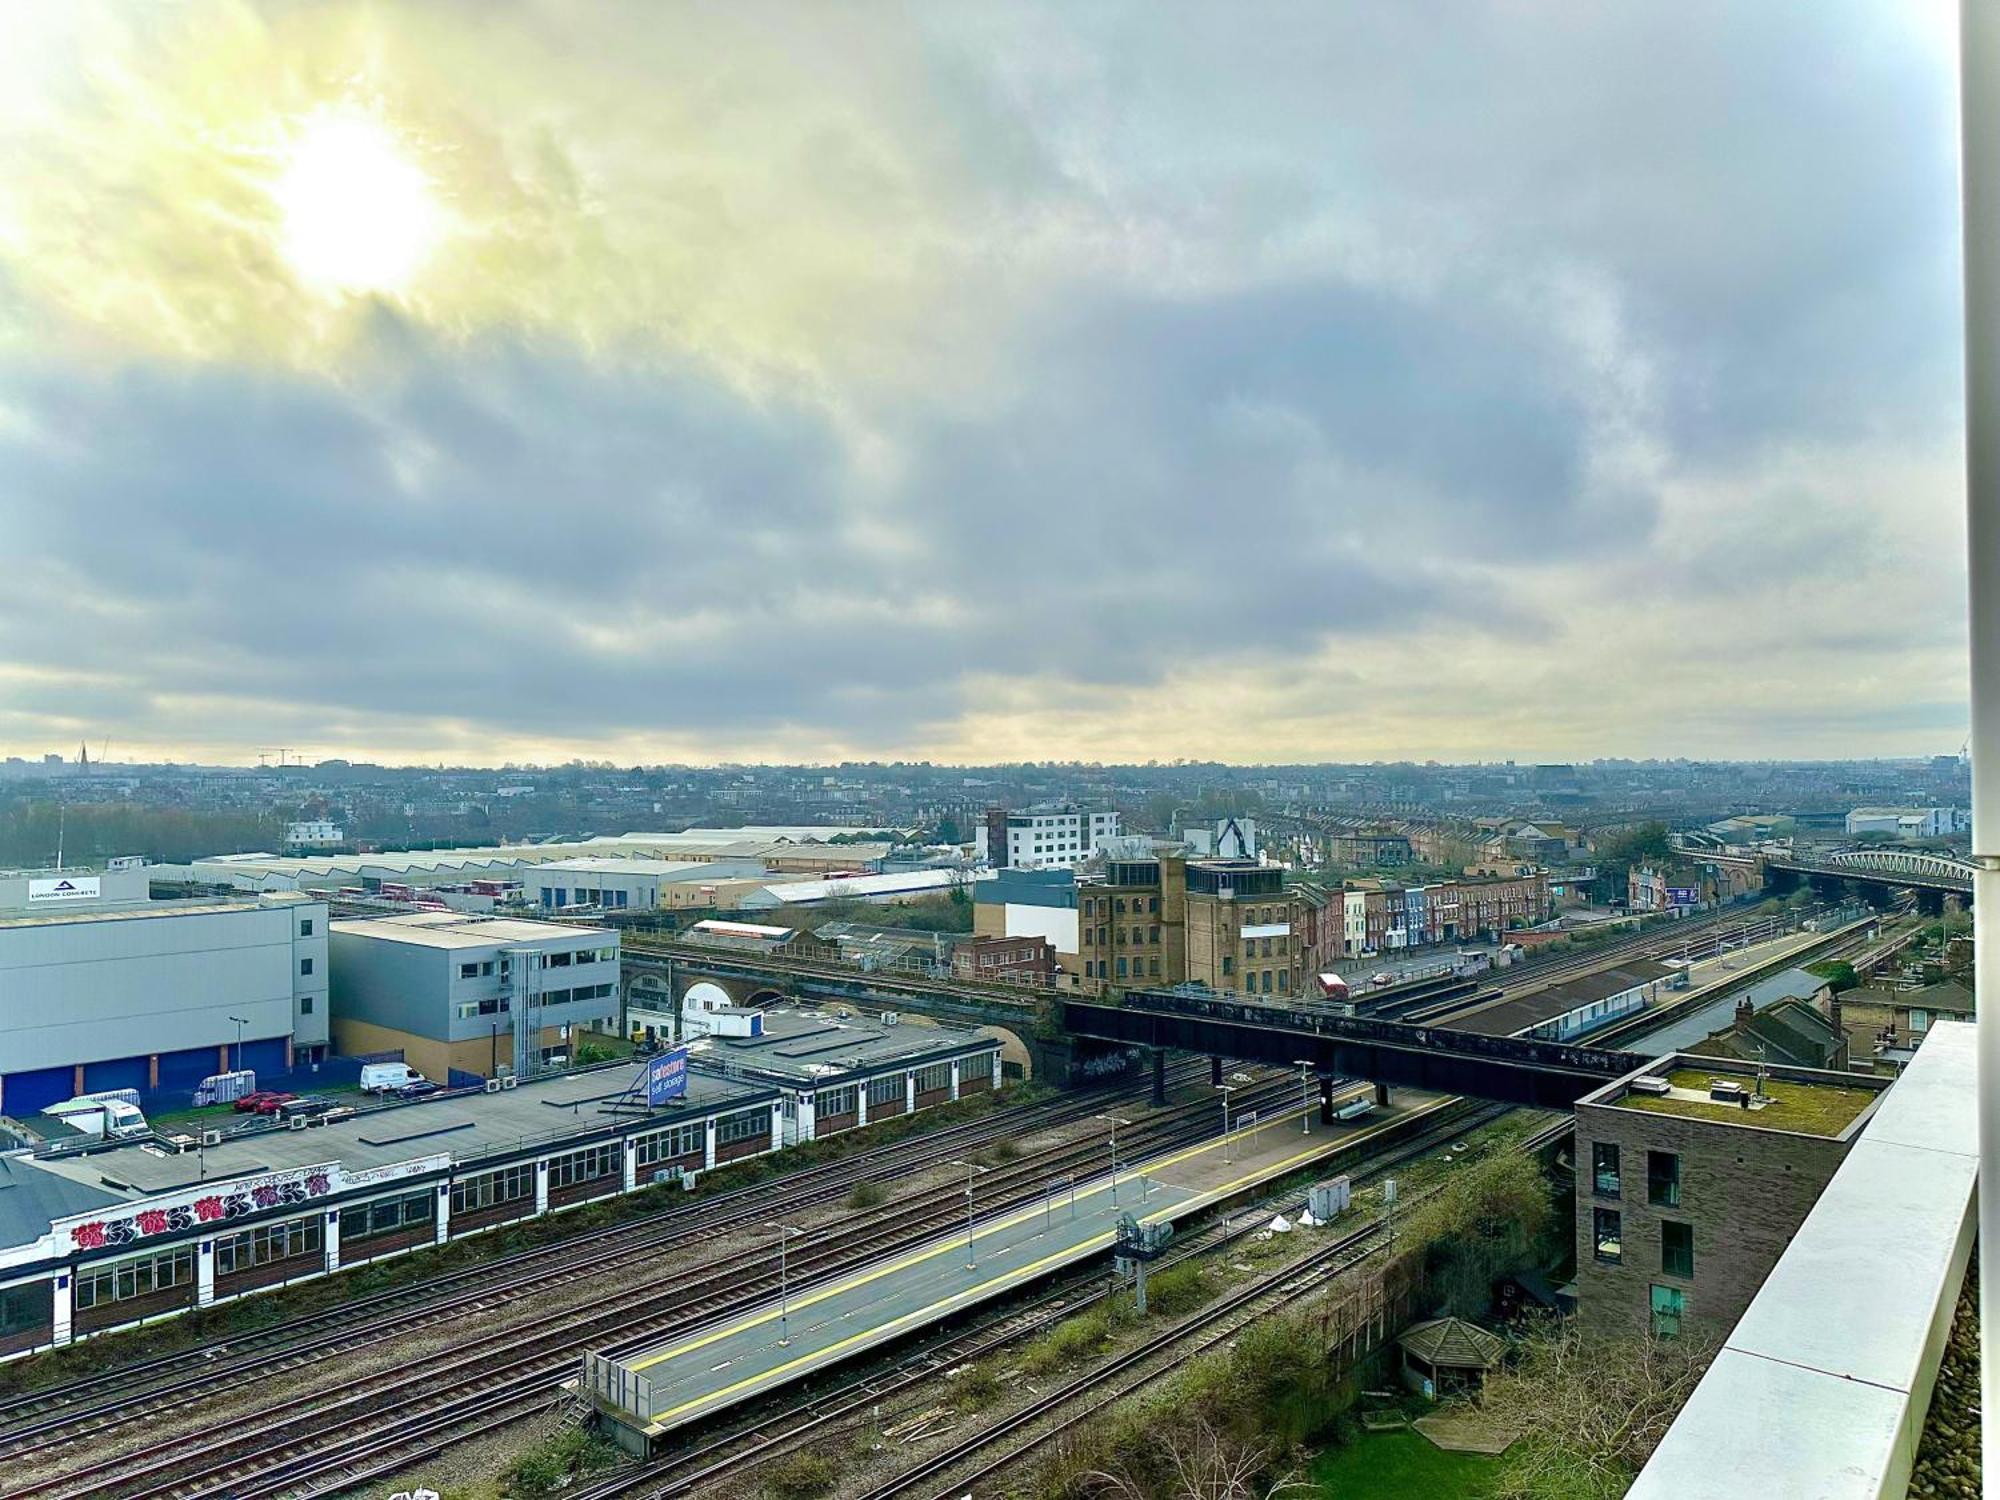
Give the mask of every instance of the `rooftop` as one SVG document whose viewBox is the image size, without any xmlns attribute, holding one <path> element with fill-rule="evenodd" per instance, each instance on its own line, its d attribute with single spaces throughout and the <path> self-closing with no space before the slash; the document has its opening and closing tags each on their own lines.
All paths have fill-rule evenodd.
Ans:
<svg viewBox="0 0 2000 1500">
<path fill-rule="evenodd" d="M 1675 1115 L 1730 1126 L 1742 1126 L 1837 1138 L 1881 1096 L 1879 1088 L 1767 1078 L 1762 1087 L 1769 1101 L 1747 1109 L 1734 1102 L 1715 1102 L 1708 1097 L 1711 1079 L 1722 1079 L 1754 1086 L 1754 1073 L 1698 1065 L 1673 1068 L 1666 1076 L 1673 1094 L 1651 1095 L 1627 1091 L 1619 1098 L 1599 1102 L 1644 1112 Z"/>
<path fill-rule="evenodd" d="M 1453 1029 L 1494 1036 L 1514 1035 L 1547 1021 L 1634 988 L 1682 972 L 1666 965 L 1646 960 L 1635 960 L 1520 996 L 1509 998 L 1450 1022 Z"/>
<path fill-rule="evenodd" d="M 0 915 L 0 927 L 21 927 L 170 917 L 245 911 L 296 902 L 322 902 L 324 897 L 309 893 L 280 892 L 243 895 L 237 898 L 148 901 L 118 906 L 87 907 L 80 910 L 62 909 L 44 912 L 12 912 Z"/>
<path fill-rule="evenodd" d="M 297 1131 L 250 1120 L 225 1133 L 223 1143 L 196 1153 L 173 1154 L 143 1138 L 83 1154 L 34 1159 L 23 1152 L 0 1157 L 0 1249 L 31 1242 L 49 1229 L 50 1218 L 214 1181 L 336 1161 L 354 1170 L 399 1164 L 441 1152 L 460 1162 L 484 1158 L 555 1138 L 584 1134 L 637 1118 L 630 1102 L 643 1099 L 645 1064 L 622 1063 L 529 1080 L 506 1092 L 460 1094 L 364 1110 L 349 1118 Z M 767 1097 L 769 1090 L 690 1067 L 686 1100 L 651 1111 L 662 1119 Z"/>
<path fill-rule="evenodd" d="M 610 935 L 607 929 L 565 925 L 524 919 L 501 918 L 446 911 L 373 918 L 338 920 L 330 924 L 333 933 L 440 948 L 467 948 L 568 939 L 603 938 Z"/>
<path fill-rule="evenodd" d="M 702 1037 L 690 1043 L 691 1060 L 723 1069 L 727 1075 L 795 1083 L 853 1071 L 873 1071 L 887 1066 L 964 1052 L 987 1040 L 975 1028 L 944 1024 L 885 1024 L 871 1015 L 853 1011 L 845 1020 L 837 1012 L 782 1006 L 765 1009 L 763 1035 L 755 1037 Z"/>
</svg>

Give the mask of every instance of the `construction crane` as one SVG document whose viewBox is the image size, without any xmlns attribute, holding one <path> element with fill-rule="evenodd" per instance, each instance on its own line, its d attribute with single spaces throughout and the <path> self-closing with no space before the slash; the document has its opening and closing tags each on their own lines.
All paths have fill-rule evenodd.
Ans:
<svg viewBox="0 0 2000 1500">
<path fill-rule="evenodd" d="M 261 768 L 268 764 L 268 757 L 274 755 L 278 757 L 277 766 L 281 768 L 286 765 L 288 757 L 295 755 L 294 747 L 263 747 L 256 751 L 259 758 L 259 764 Z"/>
</svg>

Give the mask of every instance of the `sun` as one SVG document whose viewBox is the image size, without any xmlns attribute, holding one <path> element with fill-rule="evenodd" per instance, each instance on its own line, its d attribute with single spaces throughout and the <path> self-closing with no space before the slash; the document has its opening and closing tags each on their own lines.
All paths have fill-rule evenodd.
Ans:
<svg viewBox="0 0 2000 1500">
<path fill-rule="evenodd" d="M 322 288 L 356 292 L 397 292 L 405 289 L 434 249 L 444 227 L 428 176 L 406 156 L 396 135 L 376 119 L 352 113 L 315 115 L 299 133 L 272 193 L 282 214 L 281 250 L 300 279 Z"/>
</svg>

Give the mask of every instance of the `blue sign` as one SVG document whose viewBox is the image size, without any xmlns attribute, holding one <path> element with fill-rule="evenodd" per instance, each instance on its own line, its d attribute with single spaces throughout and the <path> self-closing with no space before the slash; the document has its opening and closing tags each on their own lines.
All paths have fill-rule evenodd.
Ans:
<svg viewBox="0 0 2000 1500">
<path fill-rule="evenodd" d="M 674 1048 L 650 1060 L 646 1072 L 646 1091 L 648 1106 L 657 1106 L 686 1095 L 688 1050 L 683 1046 Z"/>
<path fill-rule="evenodd" d="M 1668 887 L 1667 892 L 1670 903 L 1674 905 L 1691 906 L 1698 905 L 1700 901 L 1700 893 L 1698 888 L 1688 888 Z"/>
</svg>

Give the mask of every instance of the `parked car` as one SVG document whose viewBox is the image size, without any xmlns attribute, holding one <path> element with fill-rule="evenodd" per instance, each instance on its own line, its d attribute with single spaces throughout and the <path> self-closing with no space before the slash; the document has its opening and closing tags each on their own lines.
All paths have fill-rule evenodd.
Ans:
<svg viewBox="0 0 2000 1500">
<path fill-rule="evenodd" d="M 304 1096 L 285 1100 L 277 1106 L 275 1113 L 279 1118 L 288 1120 L 295 1117 L 316 1118 L 327 1114 L 335 1108 L 334 1101 L 320 1096 Z"/>
<path fill-rule="evenodd" d="M 1371 982 L 1377 986 L 1386 986 L 1393 985 L 1396 981 L 1395 974 L 1385 971 L 1374 975 Z"/>
<path fill-rule="evenodd" d="M 283 1091 L 274 1091 L 265 1094 L 254 1107 L 253 1113 L 264 1116 L 276 1116 L 283 1106 L 298 1099 L 296 1094 Z"/>
<path fill-rule="evenodd" d="M 440 1086 L 426 1079 L 420 1077 L 392 1091 L 396 1096 L 405 1099 L 418 1098 L 441 1091 Z"/>
<path fill-rule="evenodd" d="M 260 1111 L 260 1107 L 265 1101 L 279 1097 L 276 1091 L 260 1090 L 242 1096 L 233 1101 L 233 1109 L 237 1112 L 251 1113 Z"/>
</svg>

